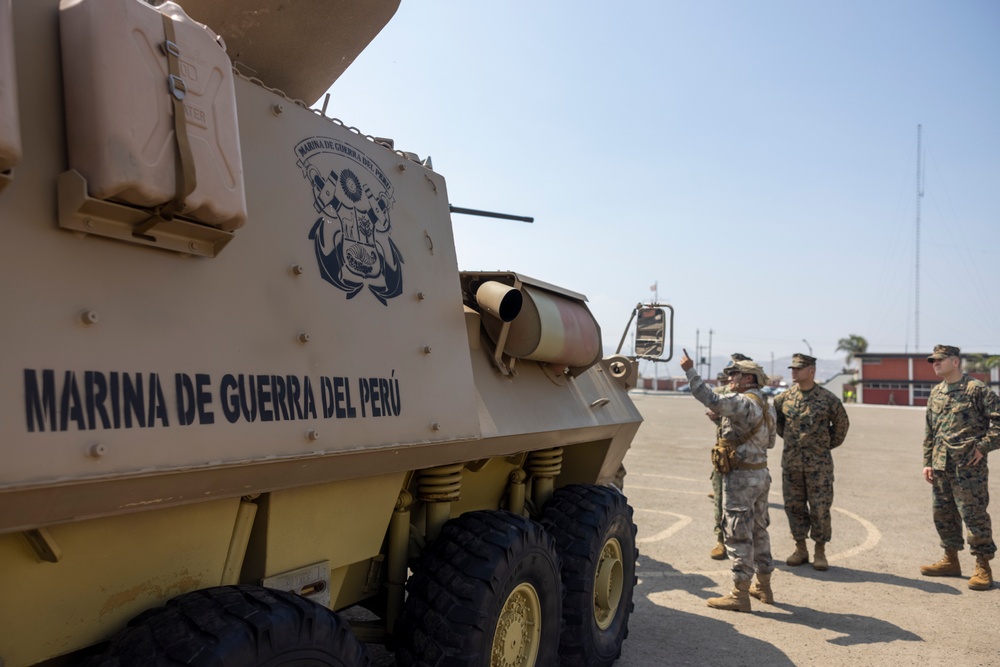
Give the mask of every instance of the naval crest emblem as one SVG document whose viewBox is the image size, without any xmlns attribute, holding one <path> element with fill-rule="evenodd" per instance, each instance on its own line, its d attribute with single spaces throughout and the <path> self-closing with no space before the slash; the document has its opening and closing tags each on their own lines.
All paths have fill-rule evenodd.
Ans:
<svg viewBox="0 0 1000 667">
<path fill-rule="evenodd" d="M 391 237 L 391 214 L 394 203 L 392 184 L 381 169 L 363 152 L 344 141 L 327 137 L 312 137 L 296 144 L 297 164 L 312 188 L 313 204 L 319 216 L 312 225 L 308 237 L 313 243 L 321 274 L 324 280 L 345 292 L 348 299 L 353 299 L 366 288 L 383 306 L 402 292 L 402 273 L 403 257 Z"/>
</svg>

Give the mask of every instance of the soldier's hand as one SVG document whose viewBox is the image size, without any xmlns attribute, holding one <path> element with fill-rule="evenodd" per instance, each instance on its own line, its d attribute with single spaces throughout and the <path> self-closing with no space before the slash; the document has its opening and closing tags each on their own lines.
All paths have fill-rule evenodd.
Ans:
<svg viewBox="0 0 1000 667">
<path fill-rule="evenodd" d="M 923 467 L 923 476 L 925 480 L 929 483 L 933 483 L 933 469 L 930 467 Z"/>
<path fill-rule="evenodd" d="M 720 420 L 720 415 L 712 410 L 706 410 L 705 414 L 711 421 L 716 422 Z"/>
<path fill-rule="evenodd" d="M 683 353 L 680 360 L 680 364 L 683 371 L 687 372 L 686 371 L 693 368 L 694 364 L 693 360 L 689 356 L 685 349 L 681 348 Z"/>
<path fill-rule="evenodd" d="M 985 457 L 981 450 L 977 447 L 973 447 L 973 454 L 968 464 L 974 466 L 979 464 Z"/>
</svg>

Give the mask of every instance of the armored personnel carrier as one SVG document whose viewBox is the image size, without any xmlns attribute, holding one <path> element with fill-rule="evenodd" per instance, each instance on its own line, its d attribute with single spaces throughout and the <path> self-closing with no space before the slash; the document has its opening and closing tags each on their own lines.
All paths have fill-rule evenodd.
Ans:
<svg viewBox="0 0 1000 667">
<path fill-rule="evenodd" d="M 631 507 L 613 482 L 642 419 L 626 393 L 636 377 L 636 356 L 604 356 L 600 329 L 579 293 L 510 271 L 458 271 L 446 181 L 427 161 L 309 108 L 389 20 L 397 7 L 389 0 L 190 0 L 152 5 L 138 0 L 0 0 L 0 281 L 0 457 L 0 665 L 365 665 L 370 643 L 387 643 L 400 665 L 608 665 L 619 655 L 632 607 L 636 551 Z M 639 356 L 662 357 L 670 319 L 662 307 L 637 308 Z"/>
</svg>

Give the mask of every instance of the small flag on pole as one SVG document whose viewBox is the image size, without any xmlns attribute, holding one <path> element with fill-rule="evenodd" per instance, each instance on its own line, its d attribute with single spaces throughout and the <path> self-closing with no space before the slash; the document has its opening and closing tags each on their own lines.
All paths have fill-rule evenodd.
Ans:
<svg viewBox="0 0 1000 667">
<path fill-rule="evenodd" d="M 655 292 L 657 290 L 658 282 L 658 281 L 651 285 L 650 290 L 651 291 Z"/>
</svg>

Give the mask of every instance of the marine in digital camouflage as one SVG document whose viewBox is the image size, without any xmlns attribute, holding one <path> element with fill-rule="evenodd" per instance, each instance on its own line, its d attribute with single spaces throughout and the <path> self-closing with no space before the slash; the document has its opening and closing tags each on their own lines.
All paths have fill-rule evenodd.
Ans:
<svg viewBox="0 0 1000 667">
<path fill-rule="evenodd" d="M 964 374 L 959 382 L 951 384 L 942 381 L 932 389 L 927 405 L 925 436 L 923 445 L 924 467 L 930 467 L 936 470 L 945 470 L 947 462 L 950 458 L 963 465 L 971 456 L 973 447 L 977 447 L 985 455 L 1000 448 L 1000 398 L 982 382 Z"/>
<path fill-rule="evenodd" d="M 777 418 L 777 431 L 784 441 L 782 460 L 782 490 L 785 509 L 793 539 L 800 541 L 810 537 L 817 543 L 828 543 L 833 535 L 830 512 L 833 500 L 834 466 L 831 450 L 844 443 L 849 427 L 849 419 L 843 404 L 833 393 L 818 385 L 806 391 L 796 385 L 775 399 Z"/>
<path fill-rule="evenodd" d="M 1000 447 L 1000 398 L 982 382 L 963 374 L 959 382 L 949 383 L 944 380 L 932 389 L 927 406 L 923 459 L 924 467 L 933 469 L 932 494 L 933 519 L 943 548 L 961 550 L 964 546 L 962 530 L 963 519 L 968 530 L 968 541 L 972 555 L 992 557 L 997 550 L 992 535 L 990 516 L 987 511 L 989 500 L 987 459 L 971 466 L 976 447 L 984 456 Z M 940 358 L 932 356 L 929 361 Z M 946 349 L 941 354 L 950 354 Z"/>
</svg>

